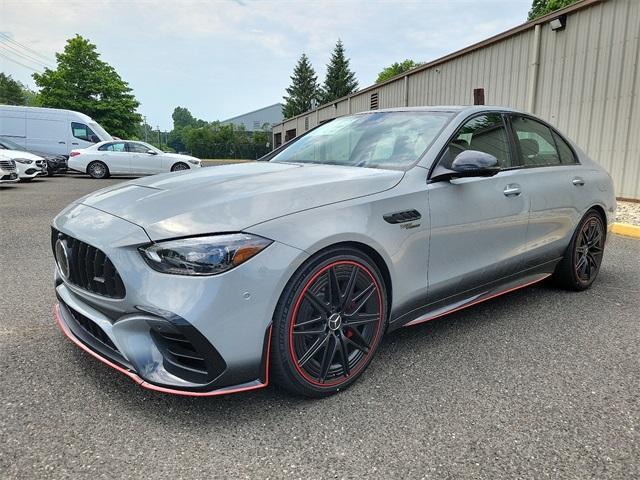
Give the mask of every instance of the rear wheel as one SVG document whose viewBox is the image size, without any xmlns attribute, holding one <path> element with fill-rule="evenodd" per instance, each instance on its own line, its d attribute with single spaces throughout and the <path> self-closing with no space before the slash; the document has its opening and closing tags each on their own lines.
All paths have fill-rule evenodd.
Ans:
<svg viewBox="0 0 640 480">
<path fill-rule="evenodd" d="M 98 161 L 94 161 L 89 164 L 87 168 L 87 172 L 92 178 L 97 179 L 103 179 L 108 178 L 110 174 L 107 166 L 102 162 Z"/>
<path fill-rule="evenodd" d="M 385 287 L 378 269 L 374 262 L 362 252 L 351 248 L 336 248 L 319 255 L 308 262 L 292 277 L 282 295 L 274 316 L 271 356 L 272 378 L 279 385 L 292 392 L 313 397 L 327 396 L 347 387 L 355 382 L 369 364 L 380 343 L 384 331 L 387 314 L 387 304 Z"/>
<path fill-rule="evenodd" d="M 577 228 L 563 259 L 554 273 L 554 280 L 560 286 L 567 289 L 580 291 L 589 288 L 595 280 L 599 272 L 603 257 L 606 232 L 603 219 L 599 213 L 591 209 L 583 218 Z"/>
<path fill-rule="evenodd" d="M 172 172 L 179 171 L 187 170 L 190 168 L 189 167 L 186 163 L 182 162 L 177 162 L 179 163 L 174 164 L 171 169 Z"/>
</svg>

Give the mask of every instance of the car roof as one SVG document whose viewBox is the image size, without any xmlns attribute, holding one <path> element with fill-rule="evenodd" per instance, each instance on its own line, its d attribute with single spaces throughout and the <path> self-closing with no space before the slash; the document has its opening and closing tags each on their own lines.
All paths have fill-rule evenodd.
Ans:
<svg viewBox="0 0 640 480">
<path fill-rule="evenodd" d="M 398 107 L 383 109 L 366 111 L 360 113 L 389 112 L 438 112 L 461 113 L 471 113 L 489 111 L 506 111 L 518 113 L 519 111 L 512 108 L 499 106 L 479 105 L 445 105 L 441 106 L 429 106 L 407 107 Z"/>
</svg>

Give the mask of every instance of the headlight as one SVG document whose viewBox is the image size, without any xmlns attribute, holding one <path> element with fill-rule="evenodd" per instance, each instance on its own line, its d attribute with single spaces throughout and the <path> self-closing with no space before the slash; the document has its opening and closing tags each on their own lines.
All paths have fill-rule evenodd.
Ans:
<svg viewBox="0 0 640 480">
<path fill-rule="evenodd" d="M 190 159 L 186 160 L 190 163 L 195 165 L 200 164 L 200 160 Z"/>
<path fill-rule="evenodd" d="M 241 233 L 190 238 L 163 242 L 144 247 L 140 247 L 139 250 L 145 260 L 154 270 L 164 273 L 197 276 L 207 276 L 219 274 L 229 270 L 243 263 L 270 245 L 272 241 L 258 236 Z"/>
<path fill-rule="evenodd" d="M 16 157 L 15 161 L 22 164 L 32 164 L 33 162 L 33 160 L 17 158 Z"/>
</svg>

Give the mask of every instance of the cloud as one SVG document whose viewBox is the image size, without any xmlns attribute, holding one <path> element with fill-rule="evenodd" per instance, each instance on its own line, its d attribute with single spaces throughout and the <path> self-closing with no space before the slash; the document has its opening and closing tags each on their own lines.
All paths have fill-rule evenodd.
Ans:
<svg viewBox="0 0 640 480">
<path fill-rule="evenodd" d="M 195 115 L 211 120 L 227 117 L 280 101 L 296 61 L 303 51 L 309 56 L 321 79 L 336 39 L 342 38 L 352 65 L 363 87 L 373 82 L 378 71 L 393 62 L 408 58 L 427 62 L 523 22 L 531 0 L 426 0 L 422 1 L 352 0 L 297 1 L 220 0 L 216 1 L 192 0 L 96 0 L 91 2 L 72 0 L 45 0 L 33 1 L 1 0 L 0 5 L 0 30 L 51 59 L 64 47 L 66 40 L 78 32 L 96 44 L 104 59 L 115 67 L 141 101 L 143 113 L 164 128 L 171 128 L 170 113 L 176 105 L 188 106 Z M 29 77 L 32 72 L 0 58 L 0 68 L 33 86 Z"/>
</svg>

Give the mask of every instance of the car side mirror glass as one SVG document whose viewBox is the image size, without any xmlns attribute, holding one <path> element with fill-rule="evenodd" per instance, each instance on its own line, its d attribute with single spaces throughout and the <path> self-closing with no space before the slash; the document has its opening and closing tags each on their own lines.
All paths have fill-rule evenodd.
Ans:
<svg viewBox="0 0 640 480">
<path fill-rule="evenodd" d="M 94 134 L 89 137 L 89 141 L 93 142 L 91 143 L 96 143 L 100 142 L 100 140 L 98 136 Z"/>
<path fill-rule="evenodd" d="M 146 153 L 150 155 L 155 155 L 158 153 L 154 151 L 155 150 L 148 149 Z"/>
<path fill-rule="evenodd" d="M 431 181 L 436 181 L 449 180 L 453 178 L 472 177 L 492 176 L 499 172 L 500 168 L 496 157 L 487 153 L 474 150 L 464 150 L 457 155 L 451 164 L 450 169 L 440 164 L 435 168 L 431 177 Z"/>
</svg>

